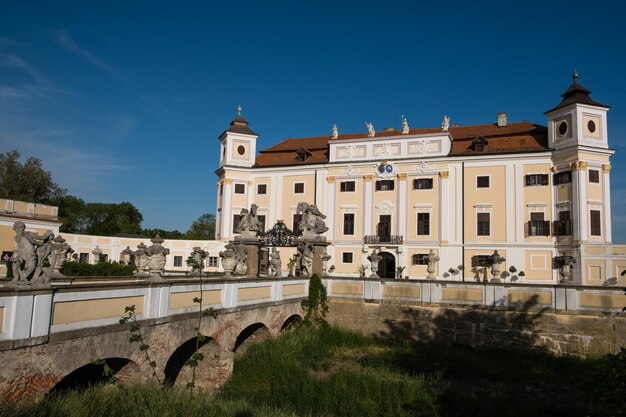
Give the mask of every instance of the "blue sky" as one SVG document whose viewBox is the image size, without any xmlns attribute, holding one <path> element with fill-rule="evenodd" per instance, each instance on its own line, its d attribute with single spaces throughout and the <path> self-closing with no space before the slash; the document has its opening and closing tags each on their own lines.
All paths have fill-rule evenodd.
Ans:
<svg viewBox="0 0 626 417">
<path fill-rule="evenodd" d="M 612 178 L 614 242 L 626 242 L 626 26 L 623 22 L 626 7 L 618 2 L 441 2 L 430 4 L 415 2 L 247 2 L 40 2 L 0 0 L 0 153 L 17 147 L 23 155 L 40 157 L 57 182 L 88 202 L 133 202 L 144 215 L 143 226 L 185 230 L 202 213 L 215 211 L 215 171 L 218 163 L 218 137 L 235 115 L 240 103 L 252 129 L 259 133 L 259 149 L 289 137 L 329 134 L 334 122 L 343 133 L 365 131 L 365 120 L 379 128 L 398 127 L 403 113 L 412 127 L 438 127 L 444 114 L 462 125 L 496 122 L 496 112 L 507 111 L 510 121 L 527 120 L 545 125 L 544 112 L 558 103 L 576 67 L 582 84 L 592 91 L 592 98 L 613 107 L 609 113 L 609 143 L 614 150 Z"/>
</svg>

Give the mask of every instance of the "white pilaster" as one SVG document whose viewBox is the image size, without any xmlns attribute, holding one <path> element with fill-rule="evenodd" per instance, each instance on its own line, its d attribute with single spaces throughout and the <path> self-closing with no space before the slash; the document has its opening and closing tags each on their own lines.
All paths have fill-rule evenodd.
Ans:
<svg viewBox="0 0 626 417">
<path fill-rule="evenodd" d="M 247 199 L 247 203 L 246 208 L 250 208 L 254 201 L 253 202 L 254 190 L 254 183 L 253 181 L 249 181 L 246 185 L 246 190 L 247 194 L 246 195 Z"/>
<path fill-rule="evenodd" d="M 602 167 L 603 171 L 603 216 L 602 223 L 604 228 L 604 232 L 603 234 L 607 243 L 611 243 L 612 241 L 611 207 L 610 182 L 610 172 L 611 168 L 610 165 L 605 165 Z"/>
<path fill-rule="evenodd" d="M 270 193 L 268 213 L 268 227 L 272 227 L 276 222 L 279 217 L 277 217 L 277 178 L 275 174 L 270 177 L 269 193 Z"/>
<path fill-rule="evenodd" d="M 398 177 L 397 209 L 397 226 L 396 235 L 408 236 L 406 216 L 407 218 L 407 204 L 408 206 L 407 197 L 408 194 L 407 189 L 407 178 L 406 174 L 399 174 Z"/>
<path fill-rule="evenodd" d="M 506 241 L 510 243 L 514 242 L 516 238 L 515 228 L 516 214 L 519 211 L 515 204 L 516 198 L 516 192 L 517 174 L 519 167 L 516 165 L 511 165 L 507 164 L 505 172 L 505 204 L 506 226 Z M 519 201 L 524 201 L 521 195 L 518 198 Z"/>
<path fill-rule="evenodd" d="M 524 206 L 524 187 L 523 164 L 518 162 L 514 166 L 514 186 L 513 201 L 511 206 L 509 206 L 509 195 L 508 190 L 509 184 L 507 180 L 507 195 L 506 199 L 507 221 L 507 241 L 515 240 L 518 243 L 523 243 L 524 241 L 525 224 L 524 219 L 524 214 L 526 210 Z M 512 228 L 509 222 L 509 216 L 514 216 L 514 224 Z M 515 233 L 514 238 L 509 239 L 509 233 Z M 508 166 L 507 168 L 507 179 L 508 177 Z M 510 209 L 513 213 L 508 213 Z"/>
<path fill-rule="evenodd" d="M 329 229 L 326 234 L 330 240 L 334 240 L 335 237 L 334 232 L 336 228 L 335 225 L 336 220 L 335 217 L 335 187 L 335 179 L 332 177 L 327 177 L 328 186 L 326 187 L 327 193 L 326 199 L 327 203 L 325 212 L 327 213 L 327 226 Z M 341 227 L 341 225 L 337 225 L 337 227 Z"/>
<path fill-rule="evenodd" d="M 439 216 L 438 220 L 439 228 L 439 240 L 449 243 L 451 239 L 450 232 L 450 223 L 448 220 L 450 217 L 449 185 L 449 171 L 442 171 L 439 175 Z"/>
<path fill-rule="evenodd" d="M 579 214 L 580 236 L 579 241 L 588 240 L 588 221 L 587 192 L 587 174 L 586 163 L 584 169 L 580 167 L 572 173 L 578 178 L 578 190 L 579 188 L 578 198 L 575 203 L 579 205 Z"/>
<path fill-rule="evenodd" d="M 364 200 L 363 205 L 364 209 L 363 224 L 363 235 L 372 235 L 373 211 L 373 178 L 369 178 L 366 176 L 364 180 Z"/>
<path fill-rule="evenodd" d="M 232 187 L 232 179 L 225 179 L 223 186 L 222 201 L 222 226 L 221 235 L 222 239 L 229 238 L 232 236 Z"/>
</svg>

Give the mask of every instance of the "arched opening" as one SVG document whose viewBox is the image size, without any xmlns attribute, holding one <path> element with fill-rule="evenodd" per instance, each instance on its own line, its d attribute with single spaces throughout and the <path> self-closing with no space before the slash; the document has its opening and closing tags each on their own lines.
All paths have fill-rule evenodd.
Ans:
<svg viewBox="0 0 626 417">
<path fill-rule="evenodd" d="M 164 369 L 164 383 L 169 386 L 173 386 L 179 382 L 179 377 L 187 360 L 191 358 L 196 349 L 196 345 L 197 339 L 194 337 L 181 345 L 172 353 Z M 202 352 L 204 346 L 212 341 L 216 344 L 214 340 L 207 337 L 204 341 L 199 342 L 199 352 Z M 205 359 L 207 359 L 205 353 Z"/>
<path fill-rule="evenodd" d="M 60 381 L 49 391 L 48 395 L 53 395 L 74 390 L 83 390 L 91 386 L 102 384 L 110 380 L 114 377 L 118 377 L 124 380 L 129 379 L 132 374 L 137 375 L 140 371 L 139 366 L 129 359 L 123 358 L 108 358 L 104 360 L 110 371 L 105 373 L 105 365 L 90 363 L 83 366 L 73 371 L 67 375 Z"/>
<path fill-rule="evenodd" d="M 239 354 L 243 353 L 249 346 L 257 342 L 269 339 L 271 336 L 269 329 L 262 323 L 255 323 L 243 329 L 237 338 L 234 346 L 233 351 Z"/>
<path fill-rule="evenodd" d="M 302 317 L 296 314 L 291 316 L 286 320 L 281 328 L 281 331 L 284 331 L 292 329 L 298 326 L 302 321 Z"/>
<path fill-rule="evenodd" d="M 378 275 L 382 278 L 386 278 L 395 279 L 396 267 L 395 257 L 391 253 L 387 252 L 380 252 L 379 255 L 383 258 L 379 261 L 378 268 Z"/>
</svg>

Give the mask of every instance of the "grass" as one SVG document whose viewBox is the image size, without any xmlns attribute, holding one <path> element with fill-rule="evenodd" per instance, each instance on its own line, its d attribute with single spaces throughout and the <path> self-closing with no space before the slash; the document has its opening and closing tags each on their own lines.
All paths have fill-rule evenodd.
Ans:
<svg viewBox="0 0 626 417">
<path fill-rule="evenodd" d="M 529 416 L 571 416 L 618 415 L 626 409 L 624 400 L 611 395 L 617 387 L 605 377 L 613 369 L 614 381 L 626 381 L 626 352 L 603 359 L 557 358 L 543 352 L 495 350 L 476 351 L 465 347 L 446 347 L 385 341 L 330 327 L 315 329 L 303 327 L 284 333 L 279 337 L 250 347 L 245 354 L 236 359 L 233 375 L 215 398 L 197 395 L 190 404 L 188 391 L 176 389 L 162 390 L 153 385 L 93 387 L 82 392 L 73 392 L 16 408 L 0 405 L 0 416 L 62 416 L 72 417 L 125 416 L 223 416 L 227 417 L 300 416 L 366 416 Z M 617 393 L 624 393 L 624 382 Z"/>
</svg>

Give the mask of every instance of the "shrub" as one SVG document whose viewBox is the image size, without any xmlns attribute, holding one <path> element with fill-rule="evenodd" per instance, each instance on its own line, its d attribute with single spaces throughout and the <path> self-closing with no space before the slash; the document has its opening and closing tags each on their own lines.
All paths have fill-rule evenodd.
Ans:
<svg viewBox="0 0 626 417">
<path fill-rule="evenodd" d="M 61 268 L 60 272 L 66 276 L 132 276 L 134 271 L 133 266 L 124 265 L 114 262 L 103 262 L 95 264 L 89 264 L 73 262 L 68 262 Z"/>
</svg>

